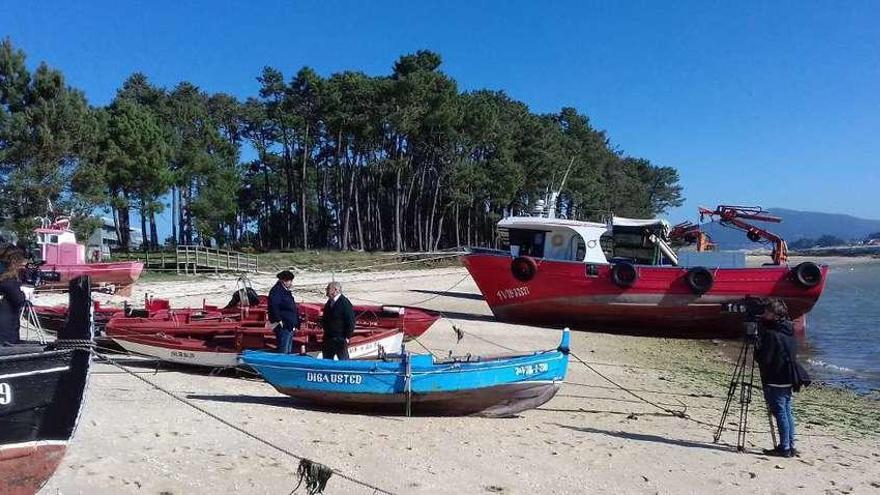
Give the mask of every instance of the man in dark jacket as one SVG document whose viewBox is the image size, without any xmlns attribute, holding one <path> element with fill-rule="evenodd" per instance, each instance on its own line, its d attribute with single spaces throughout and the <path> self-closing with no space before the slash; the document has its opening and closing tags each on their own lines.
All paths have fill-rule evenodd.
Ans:
<svg viewBox="0 0 880 495">
<path fill-rule="evenodd" d="M 354 331 L 355 325 L 355 314 L 351 303 L 342 293 L 342 288 L 340 282 L 331 282 L 326 289 L 328 299 L 323 311 L 322 320 L 323 334 L 322 353 L 324 359 L 333 359 L 335 355 L 340 360 L 349 359 L 348 348 L 348 343 Z"/>
<path fill-rule="evenodd" d="M 794 445 L 795 428 L 792 407 L 793 363 L 796 358 L 797 344 L 793 334 L 793 324 L 788 318 L 787 308 L 782 300 L 770 299 L 761 318 L 757 338 L 755 356 L 759 366 L 765 399 L 769 408 L 776 420 L 780 439 L 779 445 L 772 449 L 763 451 L 765 454 L 786 457 L 791 457 L 797 454 Z"/>
<path fill-rule="evenodd" d="M 22 284 L 19 278 L 19 271 L 24 265 L 26 260 L 23 253 L 14 248 L 6 248 L 0 260 L 2 267 L 2 273 L 0 273 L 0 345 L 7 344 L 14 344 L 20 342 L 20 313 L 26 302 L 26 298 L 21 288 Z"/>
<path fill-rule="evenodd" d="M 268 316 L 276 337 L 277 352 L 286 354 L 291 353 L 293 333 L 300 327 L 299 313 L 291 290 L 294 274 L 288 270 L 277 273 L 278 280 L 269 292 L 268 303 Z"/>
</svg>

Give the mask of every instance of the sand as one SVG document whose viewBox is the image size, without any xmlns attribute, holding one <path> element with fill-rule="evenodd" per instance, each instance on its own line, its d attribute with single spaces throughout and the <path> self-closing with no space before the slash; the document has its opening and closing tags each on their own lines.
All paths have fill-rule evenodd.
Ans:
<svg viewBox="0 0 880 495">
<path fill-rule="evenodd" d="M 771 447 L 765 414 L 759 401 L 749 424 L 756 430 L 747 435 L 749 453 L 735 453 L 736 431 L 725 431 L 719 444 L 712 444 L 713 427 L 678 418 L 627 393 L 583 365 L 572 360 L 566 382 L 552 402 L 511 419 L 376 417 L 302 410 L 261 380 L 177 368 L 137 366 L 127 359 L 128 367 L 157 385 L 289 452 L 308 457 L 389 492 L 410 494 L 471 493 L 529 494 L 534 493 L 880 493 L 880 446 L 874 417 L 860 423 L 862 416 L 879 415 L 876 399 L 851 398 L 837 411 L 821 390 L 795 396 L 801 458 L 785 459 L 759 455 L 761 448 Z M 108 364 L 95 364 L 78 430 L 62 465 L 41 493 L 48 494 L 218 494 L 233 493 L 288 494 L 295 487 L 297 460 L 178 402 Z M 728 364 L 718 361 L 728 343 L 707 343 L 575 331 L 572 351 L 609 379 L 666 408 L 680 410 L 709 425 L 717 424 L 726 393 Z M 419 340 L 437 354 L 499 353 L 502 346 L 518 350 L 554 348 L 559 341 L 559 330 L 497 323 L 464 268 L 338 276 L 352 302 L 420 305 L 445 312 L 446 318 L 437 323 Z M 131 300 L 140 301 L 145 291 L 171 298 L 178 304 L 225 303 L 236 283 L 232 277 L 138 284 Z M 314 273 L 296 277 L 297 299 L 316 302 L 330 274 Z M 324 493 L 370 493 L 374 491 L 333 475 Z M 253 279 L 261 293 L 272 283 L 272 276 Z M 41 295 L 37 303 L 64 300 L 60 295 Z M 456 342 L 453 324 L 467 332 L 462 342 Z M 120 297 L 97 296 L 119 304 Z M 805 415 L 805 409 L 829 413 Z"/>
</svg>

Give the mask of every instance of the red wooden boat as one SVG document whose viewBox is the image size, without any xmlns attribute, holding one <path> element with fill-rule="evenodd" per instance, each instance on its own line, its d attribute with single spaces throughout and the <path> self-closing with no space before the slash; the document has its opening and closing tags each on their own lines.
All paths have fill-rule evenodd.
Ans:
<svg viewBox="0 0 880 495">
<path fill-rule="evenodd" d="M 34 230 L 41 257 L 46 263 L 40 268 L 44 271 L 57 273 L 60 279 L 51 281 L 47 280 L 42 284 L 47 287 L 66 287 L 70 280 L 80 276 L 89 276 L 93 284 L 100 286 L 112 285 L 116 291 L 126 293 L 139 277 L 143 269 L 143 262 L 99 262 L 100 254 L 90 257 L 96 261 L 90 263 L 86 261 L 85 247 L 77 242 L 75 234 L 70 228 L 68 219 L 61 218 L 53 222 L 44 221 L 42 226 Z"/>
<path fill-rule="evenodd" d="M 218 368 L 237 366 L 239 353 L 247 349 L 275 349 L 275 336 L 268 324 L 266 310 L 261 308 L 246 308 L 237 316 L 230 316 L 221 311 L 211 310 L 176 310 L 160 311 L 146 318 L 135 318 L 120 316 L 112 318 L 106 327 L 106 334 L 127 351 L 160 359 L 168 362 Z M 393 353 L 400 349 L 404 335 L 401 327 L 386 320 L 371 326 L 357 326 L 349 344 L 349 353 L 352 358 L 377 357 L 383 348 Z M 316 321 L 306 319 L 294 337 L 293 348 L 303 354 L 320 355 L 322 330 Z"/>
<path fill-rule="evenodd" d="M 439 318 L 439 314 L 425 309 L 401 306 L 379 305 L 356 305 L 354 308 L 357 327 L 383 327 L 402 326 L 406 337 L 419 337 Z M 43 329 L 57 332 L 63 324 L 67 315 L 67 305 L 58 305 L 54 306 L 34 306 L 35 312 Z M 94 315 L 96 332 L 100 335 L 111 318 L 126 314 L 126 308 L 101 306 L 99 302 L 94 302 Z M 171 306 L 169 300 L 156 298 L 146 298 L 143 310 L 134 310 L 136 315 L 141 317 L 153 315 L 160 311 L 169 310 Z M 298 305 L 302 319 L 312 321 L 320 321 L 324 306 L 318 303 L 300 303 Z M 235 300 L 224 308 L 203 303 L 202 312 L 218 312 L 227 317 L 236 319 L 242 310 Z M 265 309 L 267 305 L 266 296 L 259 296 L 257 305 L 248 307 L 252 309 Z M 178 315 L 194 310 L 188 308 L 176 309 Z"/>
<path fill-rule="evenodd" d="M 473 250 L 461 259 L 475 281 L 495 316 L 501 320 L 553 326 L 569 326 L 593 329 L 621 329 L 657 335 L 675 335 L 734 336 L 742 333 L 741 317 L 723 312 L 725 303 L 736 302 L 748 296 L 783 298 L 793 319 L 800 319 L 810 311 L 822 293 L 829 269 L 807 261 L 795 266 L 786 265 L 785 242 L 761 229 L 747 230 L 750 239 L 768 239 L 774 242 L 774 264 L 747 269 L 742 253 L 740 263 L 728 261 L 738 255 L 727 253 L 687 253 L 688 263 L 682 263 L 666 241 L 670 228 L 666 221 L 615 218 L 608 224 L 584 222 L 542 217 L 510 217 L 497 224 L 503 250 Z M 743 207 L 718 207 L 740 209 L 744 218 L 762 219 L 771 217 Z"/>
</svg>

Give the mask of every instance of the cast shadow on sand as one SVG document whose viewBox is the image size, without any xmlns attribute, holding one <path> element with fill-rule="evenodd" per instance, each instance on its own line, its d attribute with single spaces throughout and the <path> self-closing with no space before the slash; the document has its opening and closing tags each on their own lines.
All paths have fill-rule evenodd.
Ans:
<svg viewBox="0 0 880 495">
<path fill-rule="evenodd" d="M 604 430 L 596 428 L 566 425 L 555 423 L 548 423 L 559 427 L 584 433 L 599 434 L 629 440 L 660 443 L 690 448 L 697 448 L 727 452 L 731 451 L 729 446 L 697 442 L 667 438 L 661 436 L 620 431 L 616 431 Z"/>
<path fill-rule="evenodd" d="M 393 421 L 404 421 L 402 419 L 385 415 L 373 414 L 363 411 L 351 411 L 334 409 L 329 407 L 323 407 L 315 406 L 297 401 L 295 398 L 286 396 L 263 396 L 241 395 L 214 395 L 190 394 L 185 397 L 191 400 L 209 401 L 242 404 L 248 404 L 275 407 L 289 409 L 293 408 L 297 409 L 322 412 L 329 412 L 345 414 L 361 414 Z M 401 409 L 400 415 L 404 416 L 404 411 Z"/>
<path fill-rule="evenodd" d="M 463 292 L 440 291 L 421 289 L 410 289 L 410 292 L 413 292 L 427 294 L 432 294 L 447 297 L 464 299 L 477 300 L 484 301 L 484 297 L 480 294 L 478 294 Z"/>
</svg>

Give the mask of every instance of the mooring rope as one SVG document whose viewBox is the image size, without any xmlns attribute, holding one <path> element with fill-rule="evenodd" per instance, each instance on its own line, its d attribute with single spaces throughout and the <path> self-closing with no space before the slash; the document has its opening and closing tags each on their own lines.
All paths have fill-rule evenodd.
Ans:
<svg viewBox="0 0 880 495">
<path fill-rule="evenodd" d="M 320 466 L 317 470 L 325 469 L 341 478 L 378 493 L 393 495 L 392 492 L 360 480 L 335 469 L 294 453 L 230 422 L 184 398 L 179 397 L 172 392 L 131 371 L 108 356 L 93 350 L 94 355 L 116 367 L 153 388 L 215 420 L 228 427 L 244 435 L 265 445 L 300 461 L 300 466 Z M 313 491 L 308 487 L 313 485 L 312 478 L 306 477 L 307 487 L 310 494 L 321 493 L 321 490 Z M 322 490 L 330 476 L 327 476 L 323 481 L 318 483 Z M 317 468 L 309 468 L 310 471 Z"/>
</svg>

